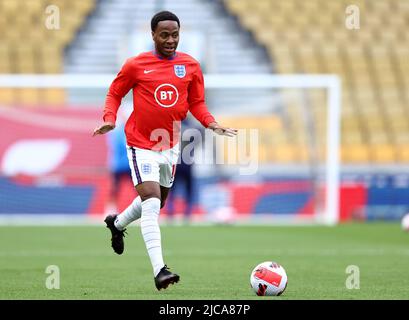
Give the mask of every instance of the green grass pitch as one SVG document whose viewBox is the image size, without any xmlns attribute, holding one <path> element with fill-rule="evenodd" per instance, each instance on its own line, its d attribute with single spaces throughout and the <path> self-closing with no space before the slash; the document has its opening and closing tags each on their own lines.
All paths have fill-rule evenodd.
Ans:
<svg viewBox="0 0 409 320">
<path fill-rule="evenodd" d="M 6 226 L 0 227 L 0 299 L 212 299 L 402 299 L 409 299 L 409 234 L 402 231 L 397 223 L 368 223 L 364 224 L 347 224 L 334 227 L 310 226 L 299 227 L 235 226 L 161 226 L 165 261 L 172 270 L 180 274 L 181 281 L 165 290 L 157 291 L 154 285 L 151 267 L 138 226 L 130 226 L 125 241 L 125 253 L 120 256 L 114 254 L 110 246 L 110 235 L 104 226 L 46 227 L 16 227 Z M 289 281 L 286 292 L 281 297 L 257 297 L 250 288 L 249 277 L 251 271 L 258 263 L 270 260 L 277 261 L 286 269 Z M 47 274 L 45 269 L 50 265 L 58 265 L 60 273 L 60 289 L 46 289 Z M 359 267 L 360 289 L 346 289 L 347 274 L 345 269 L 351 264 Z"/>
</svg>

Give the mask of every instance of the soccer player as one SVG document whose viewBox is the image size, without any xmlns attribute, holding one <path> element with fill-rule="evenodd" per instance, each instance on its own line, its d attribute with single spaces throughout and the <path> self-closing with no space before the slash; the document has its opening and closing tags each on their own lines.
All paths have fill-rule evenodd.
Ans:
<svg viewBox="0 0 409 320">
<path fill-rule="evenodd" d="M 180 21 L 176 15 L 168 11 L 163 11 L 154 15 L 151 20 L 151 32 L 155 48 L 154 51 L 142 53 L 127 60 L 111 85 L 107 94 L 103 115 L 104 123 L 95 129 L 93 135 L 103 134 L 115 128 L 116 115 L 122 99 L 133 88 L 133 111 L 127 121 L 125 128 L 128 158 L 134 185 L 139 196 L 119 215 L 108 215 L 104 220 L 111 233 L 111 244 L 116 254 L 122 254 L 124 247 L 123 239 L 125 228 L 128 224 L 140 218 L 141 231 L 153 269 L 155 286 L 159 290 L 179 281 L 179 275 L 172 273 L 164 262 L 162 254 L 161 235 L 158 220 L 160 209 L 164 206 L 169 190 L 172 186 L 179 154 L 180 122 L 186 117 L 188 110 L 205 127 L 220 135 L 235 136 L 238 130 L 220 126 L 208 111 L 205 102 L 204 84 L 202 72 L 199 63 L 189 55 L 176 50 L 179 41 Z"/>
</svg>

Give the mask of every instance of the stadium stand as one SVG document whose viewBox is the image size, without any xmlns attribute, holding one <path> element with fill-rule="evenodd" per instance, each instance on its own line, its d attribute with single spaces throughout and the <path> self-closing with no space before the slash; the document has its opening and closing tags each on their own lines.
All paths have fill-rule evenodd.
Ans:
<svg viewBox="0 0 409 320">
<path fill-rule="evenodd" d="M 302 0 L 239 0 L 220 0 L 225 7 L 268 53 L 277 74 L 306 73 L 334 73 L 341 77 L 343 86 L 342 99 L 342 142 L 341 155 L 344 163 L 404 163 L 409 161 L 409 109 L 408 104 L 409 70 L 407 38 L 405 31 L 409 23 L 409 4 L 406 0 L 374 1 L 359 0 L 354 2 L 361 10 L 361 29 L 349 31 L 345 26 L 345 9 L 350 3 L 346 1 Z M 0 0 L 0 29 L 4 31 L 0 48 L 0 73 L 63 73 L 66 66 L 64 55 L 68 47 L 79 43 L 77 35 L 93 11 L 102 6 L 119 6 L 124 14 L 120 18 L 134 19 L 125 15 L 129 8 L 137 9 L 136 2 L 117 2 L 90 0 L 41 0 L 35 1 L 13 0 Z M 289 127 L 277 126 L 272 123 L 263 126 L 260 160 L 291 162 L 304 161 L 306 156 L 300 145 L 305 142 L 305 130 L 298 130 L 301 126 L 299 117 L 288 105 Z M 38 104 L 60 106 L 66 99 L 66 92 L 60 89 L 0 89 L 0 103 L 32 106 Z M 46 17 L 45 8 L 50 5 L 56 5 L 60 9 L 61 26 L 60 30 L 49 30 L 43 25 Z M 323 128 L 322 118 L 317 107 L 325 103 L 326 95 L 319 91 L 310 93 L 310 104 L 314 114 L 317 131 Z M 209 12 L 206 17 L 218 28 L 224 25 L 212 16 Z M 181 12 L 185 22 L 192 16 L 192 8 Z M 152 13 L 155 9 L 152 3 L 145 3 L 143 8 Z M 234 59 L 229 56 L 219 64 L 225 66 Z M 145 10 L 135 10 L 139 21 L 146 21 L 138 16 Z M 236 43 L 220 37 L 220 43 Z M 249 64 L 247 70 L 255 70 L 253 64 Z M 116 69 L 114 62 L 105 66 Z M 240 70 L 233 64 L 229 70 Z M 228 50 L 217 50 L 225 55 Z M 113 20 L 111 26 L 120 25 Z M 195 16 L 192 23 L 200 20 Z M 243 127 L 249 127 L 244 120 Z M 82 68 L 90 64 L 88 60 Z M 37 23 L 40 16 L 43 20 Z M 100 14 L 108 11 L 100 10 Z"/>
<path fill-rule="evenodd" d="M 31 74 L 45 74 L 60 73 L 64 71 L 64 51 L 71 42 L 96 4 L 96 0 L 39 0 L 35 1 L 15 0 L 0 0 L 0 28 L 3 32 L 0 47 L 0 73 Z M 20 105 L 34 105 L 41 101 L 42 104 L 53 105 L 59 105 L 66 99 L 63 91 L 59 89 L 26 89 L 1 89 L 0 96 L 0 103 L 8 103 L 13 102 Z M 51 9 L 58 7 L 59 11 L 60 29 L 49 29 L 46 25 L 47 18 L 53 11 L 47 14 L 47 6 Z"/>
<path fill-rule="evenodd" d="M 343 86 L 342 115 L 342 161 L 348 163 L 379 163 L 408 162 L 409 146 L 409 73 L 408 46 L 405 31 L 409 23 L 409 2 L 404 0 L 378 1 L 354 1 L 361 11 L 360 29 L 349 30 L 345 26 L 346 8 L 351 4 L 347 1 L 303 0 L 289 0 L 283 1 L 261 0 L 257 1 L 245 0 L 241 1 L 225 0 L 224 2 L 229 11 L 236 16 L 239 22 L 253 34 L 258 43 L 265 46 L 272 60 L 277 73 L 332 73 L 340 75 Z M 313 104 L 325 103 L 325 97 L 312 97 Z"/>
<path fill-rule="evenodd" d="M 195 174 L 199 191 L 195 195 L 195 214 L 212 218 L 220 212 L 234 212 L 257 221 L 260 215 L 297 219 L 313 213 L 312 219 L 321 214 L 323 204 L 336 201 L 324 191 L 337 184 L 323 178 L 340 176 L 340 220 L 397 220 L 409 211 L 409 182 L 407 166 L 409 162 L 409 49 L 407 32 L 409 21 L 409 2 L 405 0 L 356 0 L 351 3 L 344 0 L 154 0 L 145 1 L 124 0 L 0 0 L 0 27 L 2 38 L 0 45 L 0 74 L 73 74 L 77 77 L 105 74 L 113 77 L 123 63 L 124 58 L 151 47 L 149 19 L 160 9 L 172 10 L 180 17 L 182 28 L 180 51 L 193 48 L 191 54 L 202 63 L 203 71 L 209 78 L 225 74 L 240 75 L 244 88 L 224 88 L 212 85 L 207 86 L 206 96 L 209 109 L 223 125 L 243 129 L 258 129 L 258 143 L 250 143 L 249 139 L 235 149 L 224 149 L 225 162 L 229 164 L 230 155 L 246 153 L 245 166 L 258 169 L 256 174 L 235 174 L 241 168 L 206 163 L 219 145 L 202 146 L 204 165 L 197 163 Z M 109 195 L 109 174 L 106 161 L 109 155 L 105 140 L 93 138 L 90 134 L 96 123 L 101 122 L 101 110 L 107 90 L 89 81 L 75 88 L 47 89 L 0 89 L 0 118 L 2 129 L 0 148 L 1 165 L 0 182 L 0 223 L 9 224 L 14 214 L 23 214 L 48 223 L 51 216 L 71 215 L 68 220 L 75 218 L 101 218 Z M 342 80 L 342 163 L 339 174 L 327 174 L 329 165 L 323 166 L 327 134 L 325 109 L 328 105 L 326 89 L 274 88 L 254 87 L 246 74 L 337 74 Z M 361 11 L 360 30 L 349 30 L 345 27 L 346 9 L 351 4 L 357 5 Z M 61 29 L 48 30 L 45 24 L 49 15 L 45 10 L 50 4 L 59 8 Z M 118 208 L 125 209 L 135 195 L 131 185 L 119 198 Z M 248 152 L 254 145 L 258 147 L 258 162 L 252 167 Z M 21 201 L 22 194 L 30 201 Z"/>
</svg>

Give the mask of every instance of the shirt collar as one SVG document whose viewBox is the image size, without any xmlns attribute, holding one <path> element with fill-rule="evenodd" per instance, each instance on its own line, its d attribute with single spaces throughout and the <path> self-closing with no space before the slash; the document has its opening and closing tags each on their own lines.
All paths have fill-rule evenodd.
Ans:
<svg viewBox="0 0 409 320">
<path fill-rule="evenodd" d="M 160 55 L 155 51 L 157 50 L 153 50 L 152 52 L 154 56 L 155 55 L 158 58 L 162 60 L 174 60 L 177 56 L 177 52 L 175 51 L 173 55 L 170 57 L 169 58 L 165 58 Z"/>
</svg>

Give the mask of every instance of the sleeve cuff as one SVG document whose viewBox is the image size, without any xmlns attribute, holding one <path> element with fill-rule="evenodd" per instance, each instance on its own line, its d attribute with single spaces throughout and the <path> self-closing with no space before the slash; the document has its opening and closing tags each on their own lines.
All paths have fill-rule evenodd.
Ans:
<svg viewBox="0 0 409 320">
<path fill-rule="evenodd" d="M 115 124 L 116 120 L 116 117 L 114 115 L 110 114 L 106 115 L 105 114 L 103 118 L 104 122 L 111 122 Z"/>
<path fill-rule="evenodd" d="M 204 123 L 206 128 L 208 128 L 209 124 L 213 122 L 217 122 L 216 121 L 214 117 L 210 115 L 211 116 L 206 117 Z"/>
</svg>

